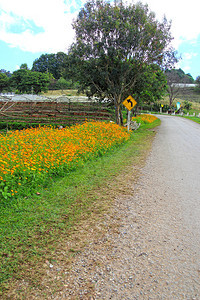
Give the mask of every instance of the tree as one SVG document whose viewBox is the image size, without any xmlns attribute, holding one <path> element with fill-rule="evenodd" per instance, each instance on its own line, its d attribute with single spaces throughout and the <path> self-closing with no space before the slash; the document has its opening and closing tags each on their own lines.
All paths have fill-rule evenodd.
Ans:
<svg viewBox="0 0 200 300">
<path fill-rule="evenodd" d="M 200 91 L 200 76 L 198 76 L 195 81 L 196 85 L 195 89 L 198 94 Z"/>
<path fill-rule="evenodd" d="M 6 69 L 2 69 L 1 68 L 0 73 L 6 74 L 5 75 L 10 78 L 11 76 L 11 75 L 10 71 L 4 70 Z"/>
<path fill-rule="evenodd" d="M 154 64 L 150 65 L 144 65 L 143 69 L 140 76 L 137 81 L 134 88 L 134 93 L 133 95 L 136 100 L 137 98 L 138 104 L 149 104 L 153 102 L 155 103 L 157 101 L 162 99 L 162 98 L 165 94 L 167 90 L 167 80 L 165 75 L 158 65 Z"/>
<path fill-rule="evenodd" d="M 34 72 L 30 70 L 24 69 L 19 69 L 21 70 L 14 71 L 12 75 L 10 80 L 13 87 L 19 90 L 20 93 L 31 93 L 32 91 L 36 94 L 37 94 L 42 91 L 47 91 L 50 79 L 50 75 L 48 74 L 43 74 L 39 72 Z"/>
<path fill-rule="evenodd" d="M 191 74 L 190 73 L 186 73 L 188 74 L 185 74 L 185 82 L 189 84 L 193 84 L 195 81 Z"/>
<path fill-rule="evenodd" d="M 28 70 L 28 66 L 25 62 L 24 64 L 21 64 L 20 69 L 23 69 Z"/>
<path fill-rule="evenodd" d="M 189 110 L 192 108 L 192 103 L 191 103 L 186 100 L 184 102 L 184 109 Z"/>
<path fill-rule="evenodd" d="M 62 52 L 58 52 L 57 54 L 43 54 L 37 59 L 33 62 L 32 71 L 35 71 L 43 73 L 51 73 L 55 79 L 60 79 L 58 78 L 62 77 L 63 73 L 65 70 L 66 65 L 67 61 L 67 54 L 66 54 Z"/>
<path fill-rule="evenodd" d="M 0 72 L 0 92 L 1 92 L 8 87 L 9 81 L 9 79 L 6 74 Z"/>
<path fill-rule="evenodd" d="M 57 88 L 62 90 L 62 93 L 64 89 L 68 89 L 70 86 L 71 84 L 72 86 L 72 82 L 70 82 L 61 77 L 57 82 L 56 87 L 57 85 Z"/>
<path fill-rule="evenodd" d="M 190 73 L 186 74 L 185 73 L 182 69 L 178 68 L 180 69 L 175 69 L 167 70 L 166 73 L 168 77 L 168 75 L 170 76 L 172 75 L 176 83 L 190 84 L 194 83 L 194 80 Z"/>
<path fill-rule="evenodd" d="M 74 59 L 77 71 L 76 75 L 82 90 L 88 93 L 88 95 L 96 95 L 101 98 L 107 97 L 114 102 L 116 114 L 116 122 L 120 125 L 122 121 L 121 112 L 121 105 L 123 101 L 130 93 L 134 93 L 134 89 L 146 66 L 156 64 L 163 68 L 174 62 L 174 52 L 170 47 L 170 43 L 172 39 L 170 32 L 171 24 L 164 18 L 162 22 L 156 21 L 154 13 L 150 12 L 148 6 L 138 3 L 134 5 L 126 6 L 123 2 L 118 6 L 114 6 L 101 0 L 97 1 L 88 1 L 80 11 L 77 19 L 73 24 L 76 34 L 76 42 L 71 46 L 70 53 Z"/>
<path fill-rule="evenodd" d="M 194 81 L 193 77 L 189 74 L 185 74 L 183 70 L 179 68 L 180 69 L 176 69 L 166 70 L 167 81 L 168 87 L 167 92 L 168 90 L 169 102 L 169 106 L 171 107 L 173 103 L 173 102 L 178 96 L 180 92 L 180 90 L 182 91 L 186 88 L 186 84 L 189 84 L 194 82 Z"/>
<path fill-rule="evenodd" d="M 169 107 L 171 108 L 172 105 L 174 100 L 176 99 L 180 91 L 180 85 L 178 83 L 180 78 L 178 74 L 175 72 L 167 71 L 166 74 L 167 78 L 167 82 L 168 88 L 167 88 L 169 99 Z"/>
</svg>

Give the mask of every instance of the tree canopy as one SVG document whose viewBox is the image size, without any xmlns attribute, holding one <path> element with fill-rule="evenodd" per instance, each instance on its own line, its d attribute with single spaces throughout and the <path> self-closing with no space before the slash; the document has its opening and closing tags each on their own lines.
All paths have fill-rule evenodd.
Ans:
<svg viewBox="0 0 200 300">
<path fill-rule="evenodd" d="M 70 51 L 71 56 L 73 57 L 77 67 L 77 79 L 79 80 L 82 90 L 86 91 L 89 95 L 96 95 L 102 98 L 106 97 L 110 99 L 114 102 L 116 111 L 116 119 L 117 123 L 121 123 L 121 103 L 130 93 L 134 94 L 138 94 L 137 88 L 143 72 L 147 72 L 147 67 L 157 65 L 160 69 L 168 67 L 175 61 L 175 57 L 174 52 L 170 45 L 172 38 L 170 32 L 171 23 L 164 18 L 162 22 L 157 21 L 154 13 L 150 11 L 147 5 L 140 3 L 127 6 L 122 2 L 119 6 L 113 5 L 102 0 L 88 1 L 82 9 L 73 24 L 76 34 L 76 42 L 72 44 Z"/>
<path fill-rule="evenodd" d="M 1 92 L 8 87 L 9 81 L 9 80 L 8 76 L 4 73 L 0 72 L 0 92 Z"/>
<path fill-rule="evenodd" d="M 166 73 L 167 81 L 167 90 L 169 98 L 169 106 L 171 107 L 174 101 L 178 96 L 178 93 L 179 95 L 181 89 L 183 89 L 180 84 L 189 84 L 194 83 L 194 81 L 193 77 L 189 74 L 185 74 L 185 73 L 181 68 L 177 69 L 166 70 L 165 75 Z"/>
<path fill-rule="evenodd" d="M 15 88 L 21 93 L 29 93 L 33 92 L 33 93 L 37 94 L 42 91 L 47 91 L 50 79 L 50 75 L 48 74 L 43 74 L 39 72 L 35 72 L 30 70 L 24 69 L 20 69 L 18 70 L 13 72 L 13 73 L 10 79 L 10 84 Z"/>
<path fill-rule="evenodd" d="M 37 59 L 33 62 L 32 71 L 35 71 L 43 73 L 47 72 L 52 74 L 55 79 L 60 79 L 58 78 L 62 77 L 64 71 L 66 67 L 68 55 L 62 52 L 59 52 L 55 54 L 43 54 Z"/>
<path fill-rule="evenodd" d="M 196 90 L 199 94 L 200 92 L 200 76 L 197 76 L 196 81 L 195 79 L 196 86 Z"/>
<path fill-rule="evenodd" d="M 174 83 L 177 83 L 190 84 L 194 83 L 194 78 L 189 73 L 185 74 L 185 73 L 180 67 L 179 69 L 175 69 L 167 70 L 166 73 L 168 79 L 173 78 Z"/>
</svg>

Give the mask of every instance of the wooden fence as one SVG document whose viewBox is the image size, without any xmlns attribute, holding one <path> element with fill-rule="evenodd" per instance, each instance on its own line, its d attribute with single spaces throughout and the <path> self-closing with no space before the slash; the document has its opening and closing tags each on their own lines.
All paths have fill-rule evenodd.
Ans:
<svg viewBox="0 0 200 300">
<path fill-rule="evenodd" d="M 71 125 L 84 122 L 86 120 L 113 120 L 113 114 L 107 107 L 102 105 L 98 103 L 92 102 L 78 103 L 68 101 L 68 102 L 47 101 L 41 102 L 43 101 L 20 101 L 16 102 L 10 101 L 0 101 L 0 121 L 13 122 L 39 123 L 54 124 L 67 125 Z"/>
</svg>

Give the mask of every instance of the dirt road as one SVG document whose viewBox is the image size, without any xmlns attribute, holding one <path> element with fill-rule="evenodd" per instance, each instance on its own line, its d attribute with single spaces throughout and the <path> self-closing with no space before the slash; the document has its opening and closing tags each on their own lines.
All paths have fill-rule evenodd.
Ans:
<svg viewBox="0 0 200 300">
<path fill-rule="evenodd" d="M 65 273 L 63 279 L 63 289 L 51 298 L 56 299 L 170 299 L 200 299 L 200 125 L 196 124 L 191 121 L 176 117 L 166 116 L 161 116 L 162 124 L 159 128 L 149 157 L 145 166 L 141 171 L 141 175 L 138 182 L 134 183 L 133 178 L 129 178 L 127 185 L 128 192 L 116 199 L 111 216 L 108 216 L 105 225 L 110 224 L 104 237 L 93 241 L 85 247 L 84 251 L 77 256 L 71 270 Z"/>
</svg>

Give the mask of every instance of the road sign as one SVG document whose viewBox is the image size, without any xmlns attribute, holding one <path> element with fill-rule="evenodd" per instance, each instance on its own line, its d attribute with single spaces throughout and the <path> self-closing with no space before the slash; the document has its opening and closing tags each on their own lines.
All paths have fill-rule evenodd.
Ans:
<svg viewBox="0 0 200 300">
<path fill-rule="evenodd" d="M 123 102 L 123 104 L 129 111 L 132 110 L 132 109 L 137 103 L 131 95 L 129 95 Z"/>
<path fill-rule="evenodd" d="M 179 110 L 181 106 L 181 103 L 179 102 L 177 102 L 177 110 Z"/>
</svg>

